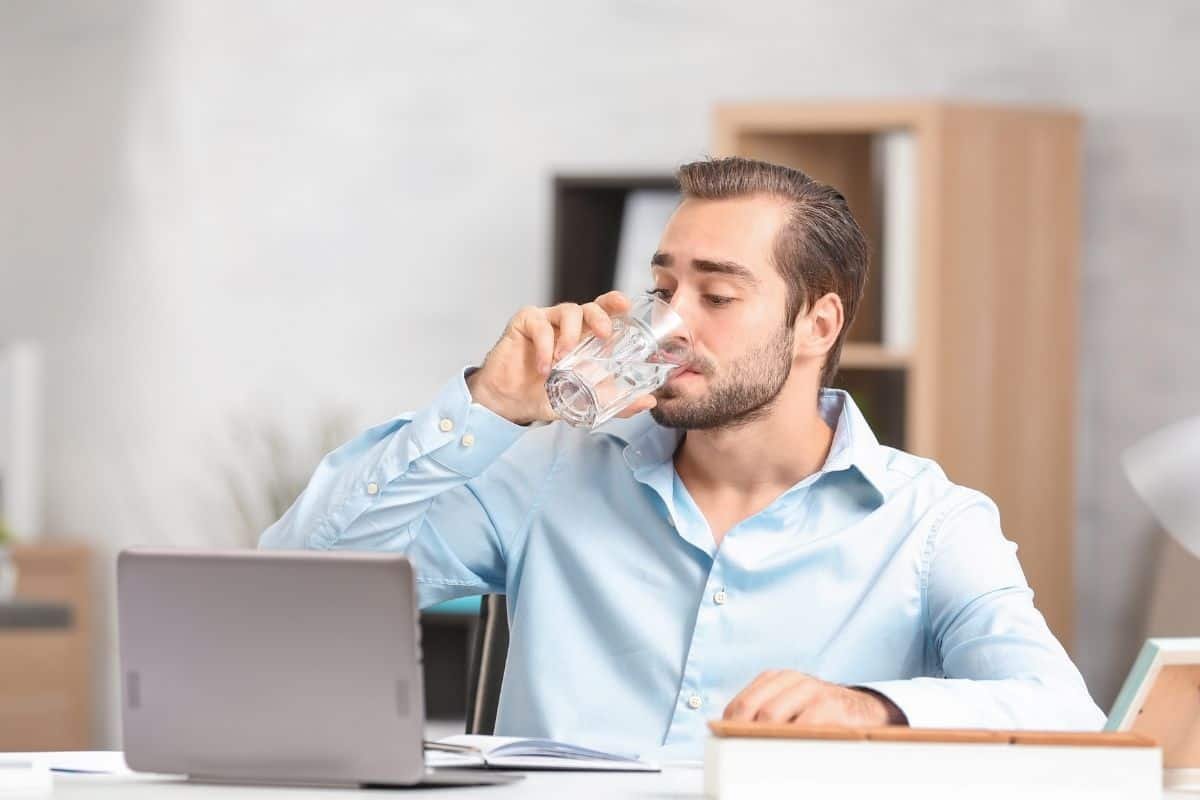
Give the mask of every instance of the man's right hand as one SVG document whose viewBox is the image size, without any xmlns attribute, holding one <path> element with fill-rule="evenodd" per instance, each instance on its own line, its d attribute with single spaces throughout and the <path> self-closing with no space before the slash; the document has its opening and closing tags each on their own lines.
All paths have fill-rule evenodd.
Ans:
<svg viewBox="0 0 1200 800">
<path fill-rule="evenodd" d="M 473 400 L 512 422 L 524 425 L 536 421 L 555 420 L 545 389 L 545 382 L 552 365 L 574 348 L 589 333 L 605 339 L 612 333 L 612 318 L 628 311 L 632 303 L 622 294 L 613 290 L 584 305 L 564 303 L 549 308 L 525 307 L 510 320 L 501 338 L 487 355 L 481 368 L 470 375 L 467 384 Z M 653 407 L 656 401 L 651 395 L 636 400 L 618 416 L 627 417 Z"/>
</svg>

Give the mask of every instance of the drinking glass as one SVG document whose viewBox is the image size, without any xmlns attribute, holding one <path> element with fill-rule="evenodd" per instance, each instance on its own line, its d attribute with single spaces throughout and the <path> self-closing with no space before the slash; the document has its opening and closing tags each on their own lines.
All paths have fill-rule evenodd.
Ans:
<svg viewBox="0 0 1200 800">
<path fill-rule="evenodd" d="M 653 295 L 645 295 L 635 303 L 628 313 L 612 319 L 612 335 L 605 340 L 590 335 L 553 366 L 545 385 L 552 409 L 559 417 L 573 426 L 595 429 L 640 397 L 662 386 L 675 370 L 688 364 L 692 357 L 689 334 L 684 321 L 667 303 Z"/>
</svg>

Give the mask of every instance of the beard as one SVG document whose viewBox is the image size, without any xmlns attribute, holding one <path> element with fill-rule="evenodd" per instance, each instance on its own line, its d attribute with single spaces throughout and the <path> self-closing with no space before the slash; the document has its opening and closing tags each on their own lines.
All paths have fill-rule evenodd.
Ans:
<svg viewBox="0 0 1200 800">
<path fill-rule="evenodd" d="M 659 403 L 650 412 L 655 421 L 666 427 L 696 430 L 740 427 L 762 417 L 767 413 L 782 390 L 791 371 L 793 335 L 792 328 L 784 326 L 777 335 L 732 364 L 727 375 L 712 381 L 716 369 L 710 362 L 693 364 L 691 368 L 710 379 L 711 387 L 706 395 L 689 401 L 668 384 L 653 393 Z"/>
</svg>

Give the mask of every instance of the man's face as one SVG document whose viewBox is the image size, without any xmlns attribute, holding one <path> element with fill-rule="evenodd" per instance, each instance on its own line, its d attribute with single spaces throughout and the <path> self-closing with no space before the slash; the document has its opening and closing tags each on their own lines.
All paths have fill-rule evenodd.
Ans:
<svg viewBox="0 0 1200 800">
<path fill-rule="evenodd" d="M 688 369 L 678 371 L 655 393 L 658 403 L 650 412 L 664 426 L 691 429 L 723 428 L 745 423 L 766 411 L 785 384 L 792 367 L 792 330 L 785 316 L 786 285 L 771 261 L 777 233 L 786 220 L 786 205 L 768 196 L 721 200 L 685 200 L 669 220 L 652 263 L 655 292 L 684 318 L 691 332 L 694 360 Z"/>
</svg>

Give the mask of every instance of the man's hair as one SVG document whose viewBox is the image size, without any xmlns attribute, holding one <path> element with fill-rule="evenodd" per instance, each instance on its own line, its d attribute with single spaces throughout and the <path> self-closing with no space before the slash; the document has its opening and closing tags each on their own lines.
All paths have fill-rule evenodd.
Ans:
<svg viewBox="0 0 1200 800">
<path fill-rule="evenodd" d="M 788 289 L 785 306 L 787 325 L 793 324 L 802 310 L 828 292 L 837 292 L 844 309 L 844 325 L 828 354 L 821 373 L 821 384 L 828 387 L 836 373 L 844 340 L 862 299 L 868 272 L 869 248 L 865 234 L 853 216 L 843 195 L 836 189 L 813 179 L 798 169 L 741 157 L 729 157 L 698 161 L 682 165 L 675 175 L 684 198 L 714 200 L 766 195 L 788 202 L 790 214 L 778 233 L 773 256 L 775 264 Z"/>
</svg>

